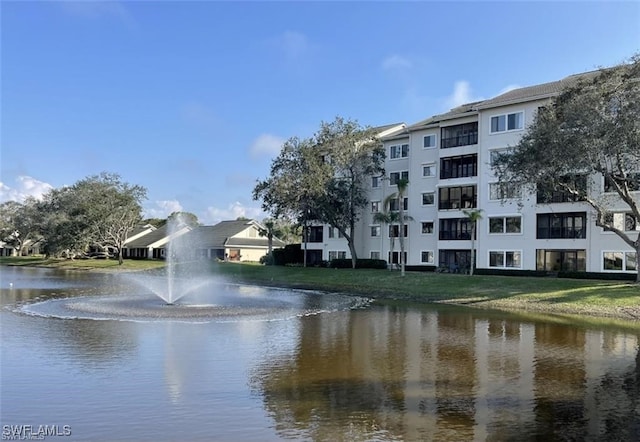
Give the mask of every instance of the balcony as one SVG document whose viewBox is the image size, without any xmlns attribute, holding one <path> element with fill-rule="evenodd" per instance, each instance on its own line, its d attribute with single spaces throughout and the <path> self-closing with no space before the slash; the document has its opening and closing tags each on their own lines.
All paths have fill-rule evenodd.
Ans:
<svg viewBox="0 0 640 442">
<path fill-rule="evenodd" d="M 442 128 L 441 133 L 441 148 L 450 148 L 469 145 L 474 145 L 478 143 L 478 122 L 469 123 L 446 127 Z"/>
</svg>

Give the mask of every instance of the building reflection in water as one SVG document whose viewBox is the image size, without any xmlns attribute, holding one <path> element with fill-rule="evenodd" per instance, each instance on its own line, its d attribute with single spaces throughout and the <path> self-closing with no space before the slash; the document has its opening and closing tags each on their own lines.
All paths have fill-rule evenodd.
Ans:
<svg viewBox="0 0 640 442">
<path fill-rule="evenodd" d="M 639 403 L 638 335 L 625 329 L 590 329 L 555 323 L 493 317 L 478 311 L 415 309 L 382 307 L 353 312 L 302 318 L 298 346 L 294 351 L 264 359 L 254 370 L 252 386 L 263 395 L 265 405 L 282 437 L 309 437 L 315 440 L 474 440 L 555 439 L 562 437 L 571 440 L 634 440 L 640 433 Z"/>
</svg>

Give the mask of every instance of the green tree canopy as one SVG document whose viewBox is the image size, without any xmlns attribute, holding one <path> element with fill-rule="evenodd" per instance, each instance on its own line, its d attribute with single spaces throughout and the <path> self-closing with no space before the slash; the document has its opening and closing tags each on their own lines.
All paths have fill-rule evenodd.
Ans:
<svg viewBox="0 0 640 442">
<path fill-rule="evenodd" d="M 534 120 L 519 143 L 497 158 L 495 165 L 501 184 L 520 187 L 532 194 L 536 192 L 562 192 L 576 201 L 584 201 L 593 208 L 595 215 L 595 224 L 607 231 L 614 232 L 640 256 L 640 238 L 638 232 L 622 228 L 614 222 L 613 213 L 627 212 L 636 226 L 640 224 L 639 192 L 640 186 L 640 56 L 635 56 L 627 63 L 578 77 L 575 83 L 567 88 L 547 106 L 539 109 Z"/>
</svg>

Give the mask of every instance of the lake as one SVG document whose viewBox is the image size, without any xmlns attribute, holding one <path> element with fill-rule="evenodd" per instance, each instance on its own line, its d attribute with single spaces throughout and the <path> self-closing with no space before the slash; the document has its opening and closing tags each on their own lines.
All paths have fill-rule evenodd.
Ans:
<svg viewBox="0 0 640 442">
<path fill-rule="evenodd" d="M 1 303 L 0 416 L 4 440 L 47 434 L 45 440 L 142 441 L 252 441 L 311 440 L 315 441 L 628 440 L 640 440 L 640 331 L 634 322 L 568 320 L 564 317 L 507 313 L 451 306 L 361 302 L 347 296 L 247 286 L 224 287 L 227 302 L 243 301 L 235 310 L 225 303 L 225 313 L 173 317 L 172 310 L 120 275 L 0 266 Z M 158 316 L 115 314 L 102 316 L 98 307 L 113 303 L 163 309 Z M 187 294 L 181 309 L 219 308 L 217 290 L 200 291 L 191 305 Z M 81 306 L 96 305 L 89 316 Z M 128 303 L 118 303 L 123 295 Z"/>
</svg>

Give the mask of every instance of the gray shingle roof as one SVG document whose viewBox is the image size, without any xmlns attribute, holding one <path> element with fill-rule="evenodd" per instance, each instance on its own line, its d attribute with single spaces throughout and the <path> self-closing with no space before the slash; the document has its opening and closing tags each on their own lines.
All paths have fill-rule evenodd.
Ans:
<svg viewBox="0 0 640 442">
<path fill-rule="evenodd" d="M 164 225 L 151 232 L 140 237 L 126 244 L 126 248 L 130 249 L 137 248 L 146 248 L 150 245 L 168 236 L 168 225 Z"/>
<path fill-rule="evenodd" d="M 240 246 L 255 247 L 262 246 L 266 248 L 269 242 L 266 237 L 247 238 L 241 237 L 234 238 L 234 236 L 253 225 L 261 226 L 253 220 L 234 220 L 232 221 L 223 221 L 213 226 L 199 226 L 185 235 L 185 240 L 191 242 L 196 248 L 218 249 L 227 246 L 242 247 Z M 284 242 L 274 237 L 273 244 L 276 247 L 284 246 Z"/>
<path fill-rule="evenodd" d="M 591 71 L 573 75 L 564 78 L 560 80 L 516 89 L 509 91 L 490 99 L 482 101 L 478 104 L 477 109 L 485 109 L 512 104 L 523 102 L 536 100 L 555 96 L 561 93 L 562 90 L 575 84 L 580 81 L 586 81 L 594 77 L 602 71 Z"/>
</svg>

